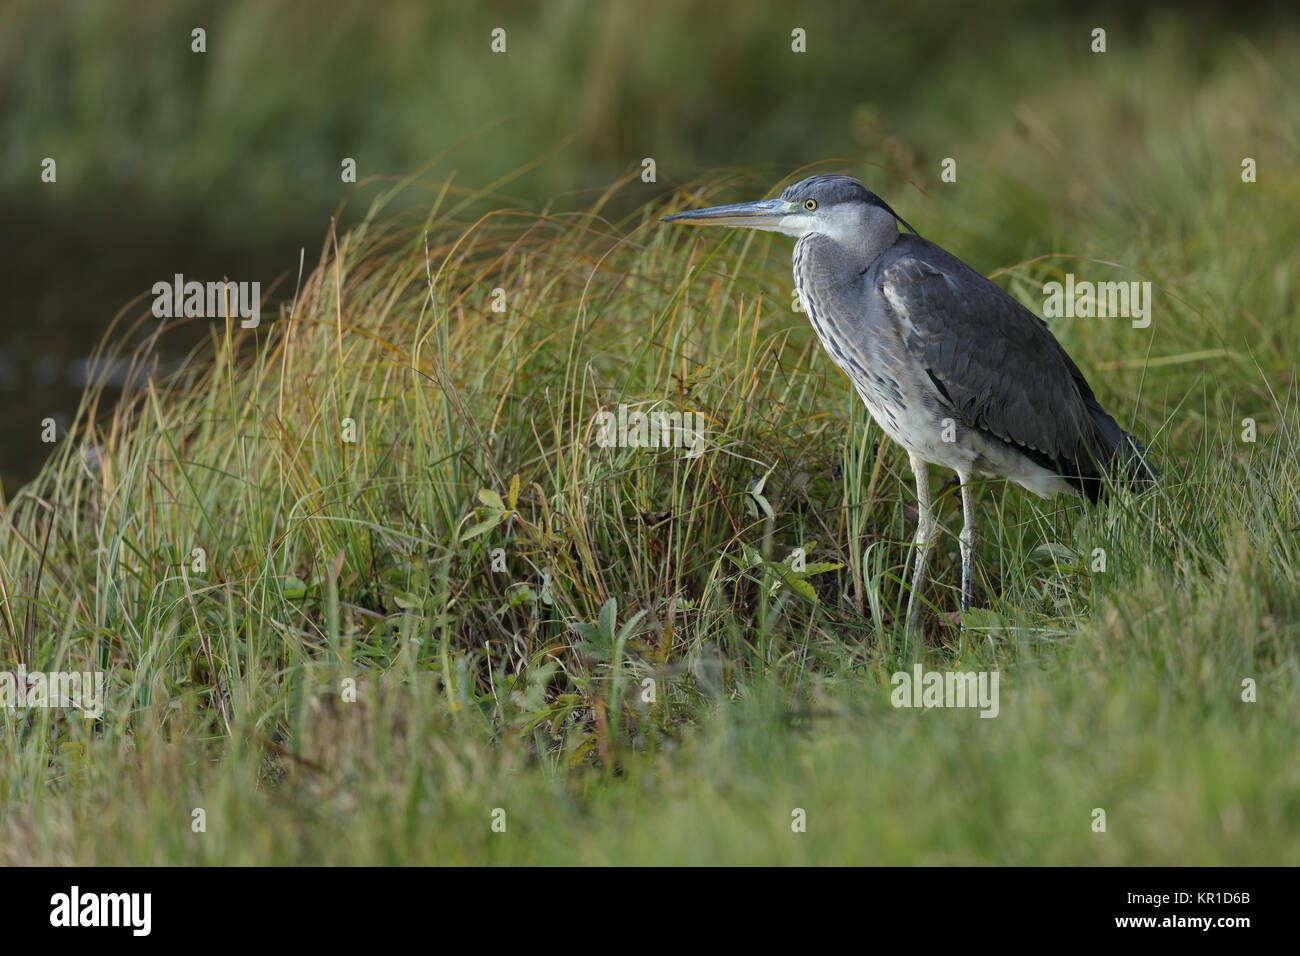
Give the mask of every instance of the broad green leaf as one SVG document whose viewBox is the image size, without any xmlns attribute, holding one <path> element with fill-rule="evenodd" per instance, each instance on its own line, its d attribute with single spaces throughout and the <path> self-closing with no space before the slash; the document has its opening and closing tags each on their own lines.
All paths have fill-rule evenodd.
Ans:
<svg viewBox="0 0 1300 956">
<path fill-rule="evenodd" d="M 504 516 L 504 512 L 497 512 L 487 519 L 472 526 L 461 535 L 461 541 L 467 541 L 497 526 L 502 520 Z"/>
<path fill-rule="evenodd" d="M 408 591 L 400 590 L 392 592 L 394 603 L 400 608 L 407 610 L 418 609 L 423 606 L 423 601 L 414 594 Z"/>
<path fill-rule="evenodd" d="M 819 604 L 817 595 L 811 584 L 807 581 L 801 578 L 793 576 L 788 576 L 783 583 L 796 593 L 809 600 L 814 604 Z"/>
<path fill-rule="evenodd" d="M 610 597 L 602 607 L 599 616 L 599 623 L 600 639 L 611 644 L 615 633 L 617 606 L 616 598 Z"/>
</svg>

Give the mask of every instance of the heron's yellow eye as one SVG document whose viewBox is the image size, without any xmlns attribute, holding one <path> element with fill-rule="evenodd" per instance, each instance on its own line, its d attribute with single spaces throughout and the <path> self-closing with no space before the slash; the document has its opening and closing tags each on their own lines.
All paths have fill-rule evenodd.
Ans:
<svg viewBox="0 0 1300 956">
<path fill-rule="evenodd" d="M 804 204 L 805 208 L 809 211 L 814 211 L 817 207 L 817 201 L 814 199 L 807 199 Z"/>
</svg>

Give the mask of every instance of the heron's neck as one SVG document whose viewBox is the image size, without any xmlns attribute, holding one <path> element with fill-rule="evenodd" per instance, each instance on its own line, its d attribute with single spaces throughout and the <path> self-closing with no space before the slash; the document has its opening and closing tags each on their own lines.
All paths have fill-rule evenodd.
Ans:
<svg viewBox="0 0 1300 956">
<path fill-rule="evenodd" d="M 835 215 L 828 217 L 821 223 L 818 232 L 808 234 L 800 240 L 800 245 L 807 245 L 810 251 L 815 247 L 817 258 L 835 260 L 836 269 L 860 273 L 866 270 L 875 259 L 898 240 L 900 234 L 894 216 L 883 208 L 866 204 L 835 211 Z"/>
<path fill-rule="evenodd" d="M 805 312 L 824 342 L 828 340 L 825 323 L 832 314 L 847 311 L 836 306 L 846 302 L 861 302 L 861 287 L 865 281 L 862 274 L 866 268 L 858 264 L 861 257 L 824 234 L 812 233 L 799 239 L 793 251 L 793 273 L 796 287 Z"/>
<path fill-rule="evenodd" d="M 793 262 L 796 285 L 803 294 L 807 295 L 819 290 L 831 292 L 861 283 L 863 274 L 877 257 L 899 239 L 900 235 L 891 217 L 887 227 L 857 232 L 847 242 L 823 233 L 811 233 L 800 238 L 795 245 Z"/>
<path fill-rule="evenodd" d="M 847 243 L 849 256 L 855 260 L 860 272 L 865 271 L 875 259 L 898 240 L 900 235 L 897 222 L 893 214 L 877 206 L 868 206 L 865 210 L 855 237 L 856 241 Z"/>
</svg>

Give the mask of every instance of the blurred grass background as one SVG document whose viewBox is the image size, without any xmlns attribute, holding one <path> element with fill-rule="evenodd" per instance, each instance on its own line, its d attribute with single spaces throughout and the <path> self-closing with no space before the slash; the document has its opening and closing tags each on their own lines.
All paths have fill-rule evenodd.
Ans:
<svg viewBox="0 0 1300 956">
<path fill-rule="evenodd" d="M 1289 863 L 1300 849 L 1300 731 L 1293 717 L 1300 681 L 1300 460 L 1296 390 L 1300 34 L 1287 10 L 1063 11 L 1016 3 L 964 12 L 924 3 L 849 14 L 845 6 L 560 4 L 447 10 L 228 4 L 211 14 L 206 60 L 188 53 L 189 28 L 215 7 L 144 8 L 129 22 L 83 5 L 61 18 L 22 2 L 4 8 L 3 118 L 8 286 L 45 304 L 5 303 L 6 360 L 29 385 L 46 355 L 87 356 L 126 301 L 176 272 L 287 279 L 256 334 L 203 320 L 156 335 L 146 299 L 125 309 L 106 354 L 179 357 L 180 370 L 129 390 L 32 387 L 6 398 L 8 431 L 26 434 L 62 394 L 75 428 L 30 486 L 11 489 L 37 462 L 18 458 L 0 533 L 0 668 L 103 667 L 113 692 L 103 722 L 46 710 L 0 721 L 0 862 L 604 862 Z M 954 503 L 944 497 L 927 647 L 905 647 L 895 626 L 912 518 L 904 468 L 790 305 L 789 244 L 779 238 L 664 230 L 655 218 L 686 203 L 753 199 L 816 162 L 863 177 L 917 227 L 1039 309 L 1042 283 L 1062 275 L 1155 282 L 1155 321 L 1054 320 L 1051 325 L 1118 419 L 1151 441 L 1168 475 L 1158 493 L 1093 509 L 989 483 L 981 489 L 980 606 L 964 636 L 942 622 L 956 586 Z M 697 461 L 589 442 L 591 414 L 620 402 L 698 409 L 710 416 L 710 451 Z M 1002 714 L 893 710 L 888 677 L 915 656 L 928 668 L 1002 671 Z M 829 568 L 799 581 L 785 562 L 795 545 Z M 352 190 L 336 180 L 346 154 L 373 180 Z M 35 184 L 40 156 L 61 155 L 58 187 Z M 765 474 L 772 519 L 751 508 L 746 489 Z M 1107 26 L 1110 53 L 1088 53 L 1089 30 Z M 493 26 L 508 28 L 509 54 L 487 52 Z M 486 572 L 492 546 L 506 549 L 508 574 Z M 793 26 L 808 29 L 808 55 L 788 52 Z M 342 417 L 359 421 L 359 445 L 339 441 Z M 339 704 L 340 681 L 358 680 L 358 704 Z M 645 155 L 657 158 L 659 183 L 636 178 Z M 1241 183 L 1241 157 L 1259 161 L 1260 182 Z M 1111 572 L 1089 573 L 1095 546 L 1107 548 Z M 958 159 L 958 183 L 938 181 L 943 157 Z M 1240 442 L 1242 417 L 1258 419 L 1259 442 Z M 809 811 L 809 833 L 791 834 L 792 808 Z M 1090 832 L 1096 806 L 1109 812 L 1108 834 Z M 493 808 L 507 809 L 507 835 L 490 831 Z M 1241 702 L 1241 678 L 1257 680 L 1258 702 Z M 309 272 L 291 304 L 301 246 Z M 209 813 L 207 834 L 190 829 L 195 806 Z M 508 311 L 490 311 L 495 287 L 508 290 Z M 346 197 L 335 244 L 327 219 Z"/>
</svg>

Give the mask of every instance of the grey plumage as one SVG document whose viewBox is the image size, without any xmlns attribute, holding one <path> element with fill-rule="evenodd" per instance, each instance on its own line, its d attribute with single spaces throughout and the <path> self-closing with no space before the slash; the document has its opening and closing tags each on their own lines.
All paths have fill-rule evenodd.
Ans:
<svg viewBox="0 0 1300 956">
<path fill-rule="evenodd" d="M 1037 464 L 1056 470 L 1074 489 L 1096 502 L 1104 490 L 1103 476 L 1121 462 L 1120 476 L 1140 477 L 1143 447 L 1103 410 L 1080 370 L 1052 335 L 1046 323 L 997 286 L 937 245 L 915 236 L 904 236 L 874 261 L 864 277 L 868 286 L 889 302 L 902 304 L 893 311 L 908 352 L 926 371 L 942 402 L 962 423 L 1014 446 Z M 1155 478 L 1148 465 L 1146 477 Z"/>
<path fill-rule="evenodd" d="M 1043 496 L 1064 490 L 1097 501 L 1110 479 L 1152 481 L 1158 476 L 1141 443 L 1104 411 L 1077 366 L 1055 339 L 1044 321 L 962 261 L 919 235 L 877 196 L 846 176 L 815 176 L 792 185 L 777 199 L 682 213 L 664 220 L 698 224 L 726 224 L 777 231 L 797 238 L 793 259 L 794 280 L 808 317 L 832 360 L 845 372 L 882 430 L 906 449 L 917 478 L 920 517 L 908 625 L 915 628 L 926 557 L 934 527 L 928 488 L 928 463 L 954 469 L 961 481 L 964 523 L 962 534 L 962 610 L 968 606 L 975 519 L 968 481 L 975 472 L 1004 476 Z"/>
</svg>

